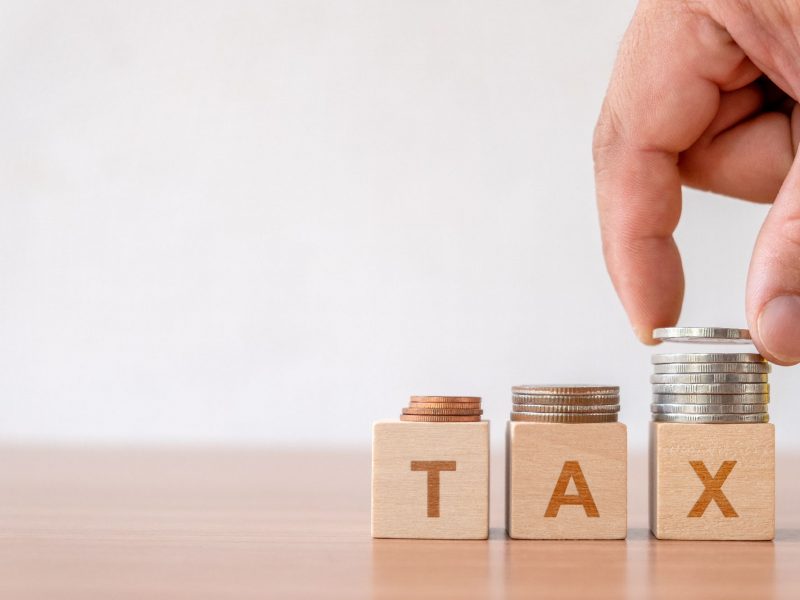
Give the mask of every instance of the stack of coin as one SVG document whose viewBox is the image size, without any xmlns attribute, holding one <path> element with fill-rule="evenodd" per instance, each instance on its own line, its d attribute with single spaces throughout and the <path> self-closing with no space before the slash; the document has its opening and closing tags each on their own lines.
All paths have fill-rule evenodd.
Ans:
<svg viewBox="0 0 800 600">
<path fill-rule="evenodd" d="M 476 422 L 482 420 L 481 397 L 443 396 L 411 396 L 409 406 L 401 411 L 400 421 L 431 422 Z"/>
<path fill-rule="evenodd" d="M 512 412 L 510 417 L 512 421 L 520 421 L 558 423 L 593 423 L 614 422 L 618 421 L 619 403 L 619 387 L 615 386 L 579 385 L 522 385 L 512 387 Z"/>
<path fill-rule="evenodd" d="M 653 356 L 654 373 L 651 377 L 653 396 L 651 410 L 654 421 L 680 423 L 768 423 L 769 382 L 770 364 L 758 353 L 686 353 L 681 354 L 658 354 Z M 699 343 L 751 343 L 749 331 L 741 329 L 681 327 L 654 329 L 653 337 L 660 340 Z"/>
</svg>

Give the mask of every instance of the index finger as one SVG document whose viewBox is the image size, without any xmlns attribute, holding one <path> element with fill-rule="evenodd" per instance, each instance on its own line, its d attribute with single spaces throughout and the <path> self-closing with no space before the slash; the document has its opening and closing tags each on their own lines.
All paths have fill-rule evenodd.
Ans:
<svg viewBox="0 0 800 600">
<path fill-rule="evenodd" d="M 719 105 L 720 86 L 733 87 L 751 82 L 758 74 L 727 33 L 707 16 L 686 10 L 684 3 L 651 3 L 640 5 L 623 40 L 612 79 L 595 132 L 594 147 L 596 189 L 605 260 L 612 281 L 638 337 L 646 343 L 654 343 L 651 335 L 653 328 L 675 324 L 680 314 L 684 288 L 683 271 L 679 252 L 673 238 L 681 213 L 681 179 L 677 156 L 696 141 L 712 121 Z"/>
</svg>

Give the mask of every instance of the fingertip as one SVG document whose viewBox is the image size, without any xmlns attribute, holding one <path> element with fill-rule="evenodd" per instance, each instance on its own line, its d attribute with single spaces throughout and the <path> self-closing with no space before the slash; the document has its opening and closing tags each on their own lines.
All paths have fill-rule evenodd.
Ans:
<svg viewBox="0 0 800 600">
<path fill-rule="evenodd" d="M 800 363 L 800 296 L 792 295 L 784 295 L 771 299 L 763 306 L 756 319 L 754 331 L 750 333 L 756 346 L 763 356 L 771 362 L 784 366 L 794 365 Z"/>
<path fill-rule="evenodd" d="M 800 363 L 800 271 L 797 267 L 797 259 L 800 242 L 797 225 L 800 214 L 800 159 L 795 161 L 759 233 L 748 273 L 746 306 L 748 318 L 754 343 L 763 356 L 776 364 L 786 366 Z"/>
<path fill-rule="evenodd" d="M 640 342 L 648 346 L 655 346 L 661 344 L 661 341 L 656 339 L 652 337 L 653 328 L 648 326 L 634 326 L 633 329 L 634 333 Z"/>
</svg>

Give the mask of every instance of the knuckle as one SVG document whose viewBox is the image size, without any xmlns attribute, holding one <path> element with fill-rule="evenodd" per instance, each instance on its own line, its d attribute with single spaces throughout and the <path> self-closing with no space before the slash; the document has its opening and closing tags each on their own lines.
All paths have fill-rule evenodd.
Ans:
<svg viewBox="0 0 800 600">
<path fill-rule="evenodd" d="M 593 161 L 596 174 L 600 174 L 607 169 L 612 159 L 612 155 L 621 142 L 620 123 L 615 111 L 611 108 L 608 100 L 605 100 L 593 133 L 592 148 Z"/>
<path fill-rule="evenodd" d="M 800 212 L 795 212 L 786 216 L 781 222 L 779 228 L 779 234 L 783 241 L 789 245 L 795 254 L 796 258 L 800 258 Z"/>
</svg>

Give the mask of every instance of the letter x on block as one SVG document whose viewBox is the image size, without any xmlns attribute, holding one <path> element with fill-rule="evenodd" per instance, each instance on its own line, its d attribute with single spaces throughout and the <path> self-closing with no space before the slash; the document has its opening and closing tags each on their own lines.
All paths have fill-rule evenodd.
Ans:
<svg viewBox="0 0 800 600">
<path fill-rule="evenodd" d="M 722 490 L 722 486 L 736 464 L 736 461 L 723 461 L 715 476 L 711 476 L 703 461 L 688 461 L 703 484 L 705 489 L 690 511 L 687 517 L 702 517 L 712 500 L 714 500 L 725 518 L 739 517 Z"/>
</svg>

